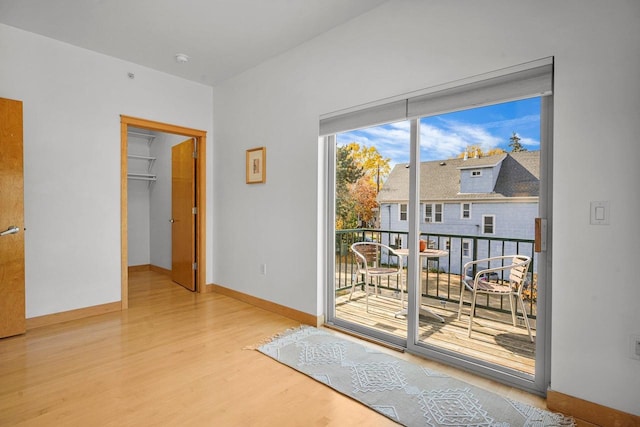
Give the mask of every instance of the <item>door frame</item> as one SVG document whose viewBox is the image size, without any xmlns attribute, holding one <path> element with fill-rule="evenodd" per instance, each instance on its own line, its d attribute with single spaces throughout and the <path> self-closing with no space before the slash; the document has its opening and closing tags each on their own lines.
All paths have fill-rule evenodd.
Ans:
<svg viewBox="0 0 640 427">
<path fill-rule="evenodd" d="M 196 292 L 205 292 L 206 286 L 205 280 L 206 276 L 206 169 L 206 131 L 123 115 L 121 115 L 121 242 L 121 310 L 128 309 L 128 191 L 127 168 L 128 139 L 127 132 L 129 126 L 147 130 L 175 134 L 195 139 L 197 152 L 196 165 L 196 195 L 197 215 L 195 227 L 197 268 L 196 273 Z"/>
</svg>

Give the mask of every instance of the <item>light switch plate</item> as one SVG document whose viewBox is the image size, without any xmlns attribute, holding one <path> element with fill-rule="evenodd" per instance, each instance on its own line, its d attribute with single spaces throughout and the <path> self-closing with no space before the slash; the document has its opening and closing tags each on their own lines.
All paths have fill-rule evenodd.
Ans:
<svg viewBox="0 0 640 427">
<path fill-rule="evenodd" d="M 590 224 L 595 225 L 609 225 L 610 219 L 610 205 L 609 201 L 592 201 L 590 204 Z"/>
</svg>

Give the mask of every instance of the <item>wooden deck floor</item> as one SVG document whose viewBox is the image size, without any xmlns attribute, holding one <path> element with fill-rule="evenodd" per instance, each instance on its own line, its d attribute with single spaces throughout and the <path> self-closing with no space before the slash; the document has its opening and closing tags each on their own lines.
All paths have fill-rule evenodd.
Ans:
<svg viewBox="0 0 640 427">
<path fill-rule="evenodd" d="M 454 303 L 443 304 L 439 301 L 423 299 L 423 308 L 427 308 L 446 319 L 444 323 L 431 316 L 421 314 L 419 326 L 419 338 L 421 342 L 510 368 L 528 374 L 534 375 L 535 357 L 535 343 L 530 343 L 525 325 L 512 327 L 510 314 L 490 312 L 486 310 L 477 309 L 471 338 L 468 337 L 469 306 L 465 306 L 461 320 L 457 321 L 458 305 Z M 351 301 L 348 300 L 348 293 L 336 298 L 336 317 L 373 328 L 405 339 L 407 332 L 407 322 L 405 316 L 395 317 L 400 308 L 400 301 L 396 294 L 382 291 L 379 297 L 369 296 L 369 313 L 365 308 L 365 297 L 363 291 L 355 291 Z M 533 333 L 535 341 L 535 328 Z"/>
</svg>

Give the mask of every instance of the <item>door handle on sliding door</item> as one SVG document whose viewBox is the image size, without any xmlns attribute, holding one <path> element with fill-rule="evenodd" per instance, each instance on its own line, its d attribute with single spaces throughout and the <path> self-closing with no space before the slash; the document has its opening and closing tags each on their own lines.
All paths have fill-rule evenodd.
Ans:
<svg viewBox="0 0 640 427">
<path fill-rule="evenodd" d="M 543 218 L 535 218 L 535 230 L 534 251 L 539 253 L 547 251 L 547 219 Z"/>
</svg>

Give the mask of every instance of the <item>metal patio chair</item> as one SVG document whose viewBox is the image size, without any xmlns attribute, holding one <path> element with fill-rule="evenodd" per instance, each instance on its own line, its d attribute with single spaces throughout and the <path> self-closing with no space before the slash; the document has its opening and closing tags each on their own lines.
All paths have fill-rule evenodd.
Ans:
<svg viewBox="0 0 640 427">
<path fill-rule="evenodd" d="M 464 279 L 461 286 L 458 320 L 460 320 L 462 314 L 464 290 L 472 291 L 471 306 L 469 316 L 468 336 L 471 337 L 472 326 L 475 313 L 476 302 L 478 294 L 499 295 L 506 295 L 509 299 L 513 326 L 516 326 L 517 303 L 520 303 L 524 320 L 528 333 L 530 341 L 534 342 L 522 295 L 523 287 L 531 261 L 530 257 L 522 255 L 510 255 L 506 256 L 499 256 L 472 261 L 465 264 L 463 268 Z M 475 274 L 472 273 L 475 268 Z"/>
<path fill-rule="evenodd" d="M 400 256 L 390 247 L 381 243 L 371 242 L 359 242 L 351 245 L 351 250 L 355 255 L 357 263 L 357 275 L 364 275 L 364 284 L 366 307 L 366 311 L 369 312 L 368 301 L 370 279 L 375 278 L 397 276 L 397 283 L 401 286 L 403 268 Z M 378 280 L 374 280 L 374 294 L 378 296 Z M 349 300 L 351 300 L 356 284 L 355 279 L 352 284 Z M 391 257 L 395 257 L 396 265 L 391 265 Z M 387 261 L 383 264 L 382 262 L 383 258 Z M 401 293 L 403 289 L 399 289 Z"/>
</svg>

